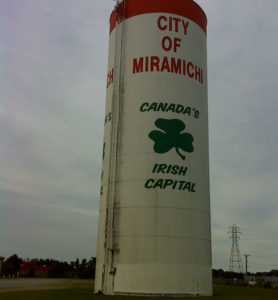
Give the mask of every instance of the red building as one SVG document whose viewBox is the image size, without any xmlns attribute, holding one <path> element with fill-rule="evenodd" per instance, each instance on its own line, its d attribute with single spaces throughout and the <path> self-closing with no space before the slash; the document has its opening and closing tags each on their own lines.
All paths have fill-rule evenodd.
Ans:
<svg viewBox="0 0 278 300">
<path fill-rule="evenodd" d="M 45 265 L 43 266 L 36 265 L 36 262 L 34 261 L 30 261 L 32 262 L 23 262 L 23 264 L 21 266 L 20 274 L 21 276 L 40 277 L 47 277 L 48 275 L 48 270 L 49 270 L 48 266 Z"/>
</svg>

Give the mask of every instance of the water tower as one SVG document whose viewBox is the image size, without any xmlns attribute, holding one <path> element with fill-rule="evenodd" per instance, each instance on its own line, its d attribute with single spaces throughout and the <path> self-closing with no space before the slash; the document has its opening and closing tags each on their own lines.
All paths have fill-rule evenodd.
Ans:
<svg viewBox="0 0 278 300">
<path fill-rule="evenodd" d="M 117 3 L 110 19 L 110 33 L 103 156 L 95 289 L 109 295 L 125 294 L 140 295 L 212 295 L 211 262 L 211 242 L 208 137 L 206 30 L 207 20 L 203 11 L 193 0 L 126 0 Z"/>
</svg>

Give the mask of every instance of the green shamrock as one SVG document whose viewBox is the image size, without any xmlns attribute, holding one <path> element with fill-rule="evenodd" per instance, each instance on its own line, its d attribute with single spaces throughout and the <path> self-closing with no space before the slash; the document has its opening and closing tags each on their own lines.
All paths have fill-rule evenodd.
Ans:
<svg viewBox="0 0 278 300">
<path fill-rule="evenodd" d="M 157 127 L 165 132 L 155 130 L 151 131 L 148 136 L 154 141 L 154 151 L 157 153 L 166 153 L 174 147 L 178 155 L 185 161 L 185 156 L 180 153 L 179 148 L 186 152 L 193 152 L 193 146 L 192 144 L 193 140 L 193 136 L 189 133 L 180 133 L 187 127 L 181 120 L 177 119 L 169 119 L 171 120 L 160 118 L 155 121 L 156 128 Z"/>
</svg>

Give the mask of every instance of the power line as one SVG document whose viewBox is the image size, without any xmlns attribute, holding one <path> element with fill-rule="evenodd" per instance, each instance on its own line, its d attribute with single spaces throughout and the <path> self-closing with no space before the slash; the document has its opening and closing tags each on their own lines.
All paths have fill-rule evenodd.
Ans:
<svg viewBox="0 0 278 300">
<path fill-rule="evenodd" d="M 278 255 L 258 255 L 260 256 L 256 255 L 252 255 L 252 257 L 260 258 L 271 257 L 277 257 Z"/>
<path fill-rule="evenodd" d="M 275 265 L 263 264 L 251 262 L 251 265 L 255 265 L 264 266 L 274 267 L 278 267 L 278 265 Z"/>
</svg>

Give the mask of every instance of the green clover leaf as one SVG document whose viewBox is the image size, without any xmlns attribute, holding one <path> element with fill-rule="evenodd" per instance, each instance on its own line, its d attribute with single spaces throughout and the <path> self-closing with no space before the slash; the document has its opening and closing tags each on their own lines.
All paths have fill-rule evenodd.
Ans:
<svg viewBox="0 0 278 300">
<path fill-rule="evenodd" d="M 187 127 L 181 120 L 177 119 L 171 119 L 169 120 L 167 119 L 160 118 L 155 121 L 155 126 L 164 131 L 153 130 L 149 133 L 148 137 L 154 141 L 154 151 L 157 153 L 165 153 L 169 151 L 174 147 L 178 155 L 185 161 L 185 156 L 180 152 L 179 148 L 186 152 L 192 153 L 194 149 L 193 146 L 193 136 L 189 133 L 180 133 Z"/>
</svg>

